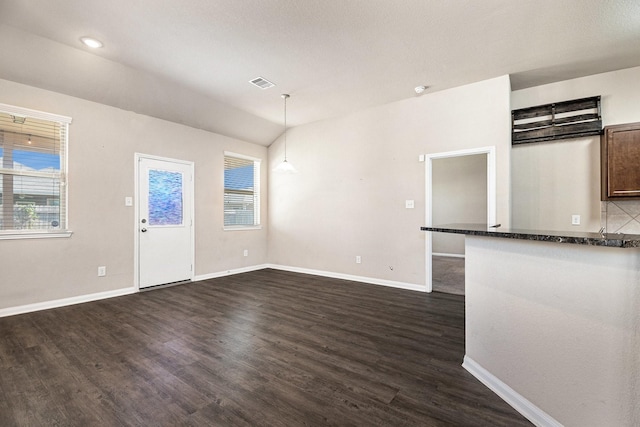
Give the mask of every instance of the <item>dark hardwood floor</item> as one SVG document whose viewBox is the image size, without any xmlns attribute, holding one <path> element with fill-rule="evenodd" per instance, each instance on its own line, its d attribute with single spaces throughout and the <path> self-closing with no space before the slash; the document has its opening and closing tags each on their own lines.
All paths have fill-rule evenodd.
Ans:
<svg viewBox="0 0 640 427">
<path fill-rule="evenodd" d="M 273 270 L 264 270 L 57 309 L 0 319 L 0 426 L 322 426 L 525 426 L 528 422 L 460 366 L 464 352 L 464 297 L 439 293 L 428 294 Z"/>
<path fill-rule="evenodd" d="M 465 259 L 461 258 L 444 256 L 432 256 L 432 290 L 435 292 L 441 292 L 461 295 L 465 295 Z"/>
</svg>

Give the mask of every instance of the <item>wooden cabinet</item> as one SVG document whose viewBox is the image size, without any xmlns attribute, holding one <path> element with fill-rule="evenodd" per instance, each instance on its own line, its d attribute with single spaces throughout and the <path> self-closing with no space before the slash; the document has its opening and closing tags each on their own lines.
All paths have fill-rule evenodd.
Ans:
<svg viewBox="0 0 640 427">
<path fill-rule="evenodd" d="M 617 200 L 640 199 L 640 122 L 621 125 L 605 126 L 601 140 L 601 200 Z"/>
</svg>

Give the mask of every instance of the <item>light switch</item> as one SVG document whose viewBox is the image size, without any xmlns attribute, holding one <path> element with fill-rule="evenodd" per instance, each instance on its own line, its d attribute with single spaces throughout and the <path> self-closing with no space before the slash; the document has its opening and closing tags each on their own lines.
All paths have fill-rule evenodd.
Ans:
<svg viewBox="0 0 640 427">
<path fill-rule="evenodd" d="M 414 200 L 406 200 L 405 203 L 405 207 L 408 209 L 413 209 L 414 207 Z"/>
<path fill-rule="evenodd" d="M 133 205 L 133 201 L 132 197 L 125 197 L 125 206 L 131 206 Z"/>
</svg>

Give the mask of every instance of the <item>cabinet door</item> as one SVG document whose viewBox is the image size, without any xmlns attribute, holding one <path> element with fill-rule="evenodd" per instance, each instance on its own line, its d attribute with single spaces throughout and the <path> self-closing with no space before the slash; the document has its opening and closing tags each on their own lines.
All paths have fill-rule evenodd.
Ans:
<svg viewBox="0 0 640 427">
<path fill-rule="evenodd" d="M 640 198 L 640 122 L 635 124 L 611 126 L 604 129 L 602 154 L 603 158 L 603 200 L 626 198 Z"/>
</svg>

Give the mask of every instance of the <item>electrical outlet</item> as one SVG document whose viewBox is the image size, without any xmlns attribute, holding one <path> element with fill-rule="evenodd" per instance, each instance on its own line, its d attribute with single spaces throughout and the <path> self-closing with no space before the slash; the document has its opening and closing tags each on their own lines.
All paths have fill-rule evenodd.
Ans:
<svg viewBox="0 0 640 427">
<path fill-rule="evenodd" d="M 358 264 L 360 264 L 362 262 L 361 257 L 362 256 L 356 256 L 355 258 L 355 262 Z"/>
<path fill-rule="evenodd" d="M 249 253 L 248 249 L 245 249 L 243 252 L 243 254 L 246 258 L 249 254 Z"/>
<path fill-rule="evenodd" d="M 413 209 L 415 205 L 414 204 L 414 200 L 407 200 L 406 199 L 405 204 L 406 209 Z"/>
<path fill-rule="evenodd" d="M 571 224 L 574 225 L 580 225 L 581 221 L 581 219 L 580 215 L 572 215 L 572 220 Z"/>
<path fill-rule="evenodd" d="M 98 276 L 101 277 L 106 276 L 106 266 L 99 266 L 98 269 Z"/>
</svg>

